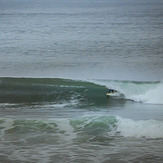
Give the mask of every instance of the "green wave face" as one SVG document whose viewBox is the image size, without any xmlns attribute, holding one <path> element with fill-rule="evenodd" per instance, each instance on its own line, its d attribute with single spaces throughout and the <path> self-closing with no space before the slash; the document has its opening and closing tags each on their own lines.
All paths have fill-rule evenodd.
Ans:
<svg viewBox="0 0 163 163">
<path fill-rule="evenodd" d="M 153 120 L 141 120 L 137 121 L 129 119 L 125 119 L 117 116 L 107 115 L 109 116 L 89 116 L 67 119 L 68 118 L 52 119 L 20 119 L 0 118 L 0 136 L 6 141 L 12 141 L 13 143 L 17 143 L 21 145 L 28 144 L 53 144 L 55 145 L 59 143 L 63 144 L 63 142 L 67 142 L 71 139 L 72 142 L 78 143 L 99 142 L 104 144 L 108 143 L 112 139 L 118 138 L 120 136 L 126 137 L 145 138 L 143 137 L 149 138 L 158 139 L 163 139 L 163 125 L 161 121 Z M 152 128 L 154 132 L 151 132 L 151 128 Z"/>
<path fill-rule="evenodd" d="M 106 103 L 106 96 L 105 96 L 107 89 L 105 86 L 102 86 L 88 82 L 71 80 L 67 79 L 43 79 L 23 78 L 1 78 L 0 81 L 0 102 L 3 103 L 22 103 L 43 102 L 53 102 L 60 103 L 67 102 L 71 100 L 78 100 L 81 105 L 85 103 L 100 104 Z"/>
<path fill-rule="evenodd" d="M 117 121 L 116 117 L 112 116 L 105 116 L 99 117 L 93 116 L 95 117 L 86 117 L 74 119 L 61 119 L 55 120 L 57 119 L 49 120 L 43 120 L 39 119 L 35 120 L 29 119 L 19 119 L 15 120 L 11 119 L 0 119 L 0 125 L 1 137 L 7 141 L 11 141 L 18 142 L 19 140 L 19 144 L 29 143 L 30 144 L 34 143 L 42 144 L 47 143 L 45 144 L 50 144 L 63 143 L 63 141 L 67 141 L 68 138 L 73 139 L 73 141 L 78 143 L 83 142 L 88 142 L 93 141 L 104 142 L 112 137 L 112 134 L 115 134 L 116 125 Z"/>
<path fill-rule="evenodd" d="M 127 100 L 132 100 L 137 102 L 141 102 L 157 104 L 162 104 L 163 88 L 163 82 L 147 82 L 125 81 L 99 80 L 83 81 L 66 79 L 48 78 L 0 78 L 0 103 L 34 103 L 41 102 L 46 103 L 50 102 L 60 104 L 68 103 L 72 101 L 77 101 L 78 106 L 82 107 L 83 106 L 88 106 L 92 105 L 99 106 L 104 106 L 108 104 L 121 102 L 121 103 Z M 117 96 L 107 98 L 106 95 L 108 88 L 114 89 L 118 91 Z M 151 94 L 155 95 L 152 98 Z"/>
</svg>

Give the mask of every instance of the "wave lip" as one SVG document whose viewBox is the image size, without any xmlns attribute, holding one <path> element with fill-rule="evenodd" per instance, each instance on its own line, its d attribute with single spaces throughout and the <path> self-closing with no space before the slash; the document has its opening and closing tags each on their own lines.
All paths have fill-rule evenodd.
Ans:
<svg viewBox="0 0 163 163">
<path fill-rule="evenodd" d="M 138 95 L 134 96 L 133 97 L 134 100 L 140 102 L 155 104 L 163 104 L 163 83 L 161 83 L 158 85 L 156 86 L 158 87 L 150 89 L 143 94 Z"/>
<path fill-rule="evenodd" d="M 163 104 L 163 82 L 158 81 L 154 82 L 152 81 L 147 82 L 133 81 L 123 81 L 105 80 L 93 80 L 91 81 L 97 84 L 106 86 L 109 89 L 114 89 L 118 91 L 119 92 L 118 97 L 126 99 L 131 100 L 138 102 L 154 104 Z"/>
</svg>

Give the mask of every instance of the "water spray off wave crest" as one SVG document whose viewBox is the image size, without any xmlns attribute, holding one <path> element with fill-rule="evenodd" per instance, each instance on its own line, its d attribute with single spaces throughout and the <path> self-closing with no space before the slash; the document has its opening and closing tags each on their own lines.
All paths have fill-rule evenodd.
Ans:
<svg viewBox="0 0 163 163">
<path fill-rule="evenodd" d="M 94 80 L 91 82 L 95 82 L 95 83 L 100 85 L 104 85 L 108 88 L 114 89 L 118 91 L 119 92 L 118 97 L 119 98 L 123 98 L 131 100 L 138 102 L 154 104 L 163 104 L 163 82 L 147 82 L 129 81 L 121 81 L 103 80 Z"/>
<path fill-rule="evenodd" d="M 143 94 L 135 96 L 134 99 L 136 101 L 141 101 L 146 103 L 157 104 L 163 104 L 163 83 L 161 82 L 156 88 L 150 89 L 148 91 Z"/>
</svg>

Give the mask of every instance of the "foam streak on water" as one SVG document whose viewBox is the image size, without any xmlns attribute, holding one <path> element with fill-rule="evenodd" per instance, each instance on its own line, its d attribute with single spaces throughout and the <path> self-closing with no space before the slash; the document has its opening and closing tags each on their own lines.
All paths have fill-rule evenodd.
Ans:
<svg viewBox="0 0 163 163">
<path fill-rule="evenodd" d="M 144 121 L 143 120 L 139 121 L 134 121 L 130 119 L 123 119 L 119 117 L 118 118 L 117 132 L 118 130 L 122 136 L 129 137 L 140 137 L 151 138 L 156 139 L 163 138 L 163 125 L 162 121 L 156 121 L 152 120 Z"/>
</svg>

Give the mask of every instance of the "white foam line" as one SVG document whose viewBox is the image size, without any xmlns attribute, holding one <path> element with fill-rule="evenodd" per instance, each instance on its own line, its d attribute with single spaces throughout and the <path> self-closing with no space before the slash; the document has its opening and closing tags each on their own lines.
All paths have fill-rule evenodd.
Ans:
<svg viewBox="0 0 163 163">
<path fill-rule="evenodd" d="M 137 137 L 154 138 L 163 138 L 163 123 L 162 121 L 150 120 L 144 120 L 136 121 L 129 119 L 123 119 L 119 117 L 117 117 L 118 122 L 117 123 L 117 127 L 116 131 L 120 133 L 122 136 L 129 137 Z"/>
</svg>

